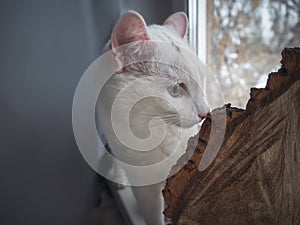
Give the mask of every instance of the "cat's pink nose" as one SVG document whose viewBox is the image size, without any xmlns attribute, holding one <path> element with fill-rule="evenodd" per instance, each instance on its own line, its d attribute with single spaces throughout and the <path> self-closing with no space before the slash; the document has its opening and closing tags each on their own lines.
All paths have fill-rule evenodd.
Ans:
<svg viewBox="0 0 300 225">
<path fill-rule="evenodd" d="M 206 118 L 208 115 L 208 113 L 200 113 L 202 114 L 198 114 L 198 117 L 202 119 Z"/>
</svg>

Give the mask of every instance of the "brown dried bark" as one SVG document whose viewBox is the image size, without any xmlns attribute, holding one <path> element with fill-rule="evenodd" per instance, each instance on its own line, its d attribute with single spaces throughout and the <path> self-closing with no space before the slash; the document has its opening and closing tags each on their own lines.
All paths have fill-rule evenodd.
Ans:
<svg viewBox="0 0 300 225">
<path fill-rule="evenodd" d="M 226 105 L 227 119 L 225 137 L 217 157 L 207 169 L 201 172 L 198 169 L 200 161 L 205 151 L 210 151 L 206 147 L 210 137 L 215 139 L 222 138 L 210 133 L 212 121 L 210 117 L 205 120 L 199 134 L 189 140 L 187 151 L 172 169 L 179 170 L 176 174 L 168 179 L 163 193 L 166 203 L 165 215 L 171 219 L 172 224 L 185 225 L 201 224 L 199 225 L 234 225 L 253 224 L 257 225 L 276 224 L 289 224 L 300 225 L 300 219 L 300 76 L 300 47 L 282 51 L 282 67 L 278 72 L 270 74 L 265 89 L 252 88 L 249 101 L 245 110 L 230 107 L 230 105 Z M 213 123 L 219 124 L 219 113 L 222 109 L 216 109 L 213 113 L 214 118 Z"/>
</svg>

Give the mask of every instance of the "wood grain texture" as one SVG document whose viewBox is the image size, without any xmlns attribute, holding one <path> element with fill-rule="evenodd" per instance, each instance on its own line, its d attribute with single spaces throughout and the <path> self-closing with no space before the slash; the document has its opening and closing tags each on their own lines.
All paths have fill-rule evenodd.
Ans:
<svg viewBox="0 0 300 225">
<path fill-rule="evenodd" d="M 218 135 L 211 134 L 212 117 L 207 118 L 204 122 L 199 134 L 189 140 L 187 151 L 172 169 L 179 172 L 168 179 L 163 193 L 166 203 L 165 215 L 170 218 L 173 225 L 203 225 L 246 225 L 250 224 L 261 225 L 271 224 L 290 225 L 300 225 L 300 219 L 300 89 L 300 48 L 293 48 L 282 51 L 282 67 L 278 72 L 270 74 L 266 87 L 262 89 L 252 88 L 249 101 L 245 110 L 233 108 L 229 105 L 224 106 L 226 109 L 227 119 L 225 136 L 219 152 L 212 164 L 205 170 L 200 172 L 198 168 L 201 159 L 205 151 L 209 151 L 207 144 L 210 138 L 219 139 Z M 223 109 L 213 110 L 213 123 L 218 124 L 219 118 Z"/>
</svg>

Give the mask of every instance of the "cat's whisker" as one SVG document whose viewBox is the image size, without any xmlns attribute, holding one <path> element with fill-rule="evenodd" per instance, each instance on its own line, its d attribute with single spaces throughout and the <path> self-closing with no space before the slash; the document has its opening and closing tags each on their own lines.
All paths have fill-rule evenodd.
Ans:
<svg viewBox="0 0 300 225">
<path fill-rule="evenodd" d="M 151 125 L 155 127 L 157 127 L 165 124 L 169 122 L 167 120 L 159 119 L 161 120 L 154 119 Z"/>
<path fill-rule="evenodd" d="M 153 121 L 151 125 L 152 127 L 156 127 L 166 124 L 172 124 L 177 123 L 178 117 L 170 117 L 168 118 L 154 119 L 154 123 Z"/>
<path fill-rule="evenodd" d="M 176 122 L 172 124 L 176 126 L 178 125 L 181 125 L 183 123 L 181 122 L 183 121 L 179 120 Z"/>
<path fill-rule="evenodd" d="M 180 117 L 179 116 L 178 114 L 164 114 L 166 115 L 162 115 L 162 117 L 167 118 L 171 117 L 176 118 Z"/>
<path fill-rule="evenodd" d="M 140 116 L 149 117 L 147 118 L 157 120 L 160 119 L 166 121 L 171 121 L 178 120 L 179 116 L 175 114 L 173 115 L 159 115 L 161 116 L 155 115 L 156 116 L 152 115 L 151 116 L 149 115 L 142 115 Z"/>
<path fill-rule="evenodd" d="M 165 118 L 171 116 L 177 116 L 177 113 L 164 114 L 154 113 L 156 114 L 145 112 L 134 112 L 134 114 L 145 115 L 145 116 L 158 117 L 163 117 Z"/>
</svg>

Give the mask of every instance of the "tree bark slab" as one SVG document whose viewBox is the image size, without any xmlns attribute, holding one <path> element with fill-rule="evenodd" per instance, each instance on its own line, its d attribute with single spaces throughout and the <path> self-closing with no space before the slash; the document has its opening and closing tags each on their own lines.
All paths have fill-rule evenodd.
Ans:
<svg viewBox="0 0 300 225">
<path fill-rule="evenodd" d="M 278 72 L 270 74 L 265 89 L 252 88 L 247 106 L 245 110 L 233 108 L 229 105 L 225 105 L 227 118 L 225 136 L 217 156 L 207 169 L 199 172 L 199 165 L 205 151 L 209 151 L 207 144 L 210 138 L 218 140 L 218 135 L 211 134 L 212 121 L 210 116 L 205 120 L 199 134 L 189 140 L 187 151 L 171 170 L 178 171 L 174 176 L 168 178 L 163 194 L 166 204 L 165 215 L 170 218 L 173 225 L 220 225 L 246 225 L 250 224 L 261 225 L 271 224 L 290 225 L 300 225 L 300 220 L 300 47 L 282 51 L 282 67 Z M 214 118 L 213 123 L 219 124 L 218 115 L 225 108 L 214 110 L 212 114 Z"/>
</svg>

